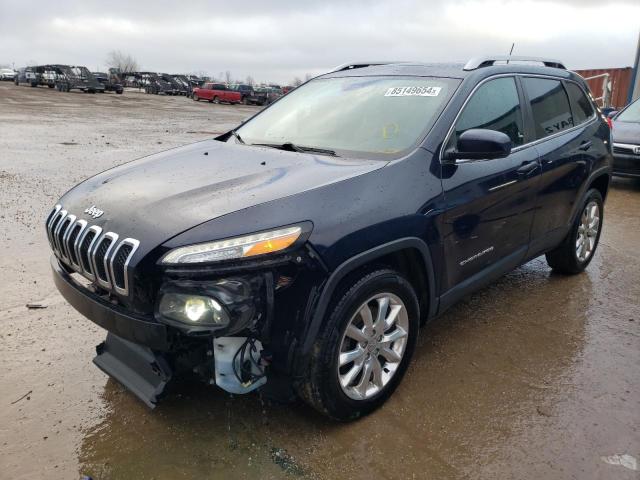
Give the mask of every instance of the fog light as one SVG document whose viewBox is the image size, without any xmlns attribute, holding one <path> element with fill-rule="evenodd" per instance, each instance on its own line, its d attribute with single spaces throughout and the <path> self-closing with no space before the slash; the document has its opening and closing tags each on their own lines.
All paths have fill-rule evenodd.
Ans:
<svg viewBox="0 0 640 480">
<path fill-rule="evenodd" d="M 206 296 L 172 293 L 165 293 L 161 299 L 158 310 L 160 315 L 165 318 L 192 325 L 213 326 L 226 326 L 229 322 L 229 317 L 225 310 L 216 299 Z"/>
</svg>

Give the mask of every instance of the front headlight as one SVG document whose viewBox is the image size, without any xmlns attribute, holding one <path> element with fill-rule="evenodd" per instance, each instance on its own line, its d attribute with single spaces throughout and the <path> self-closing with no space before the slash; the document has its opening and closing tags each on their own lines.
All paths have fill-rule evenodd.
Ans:
<svg viewBox="0 0 640 480">
<path fill-rule="evenodd" d="M 186 264 L 212 262 L 244 258 L 282 251 L 294 244 L 303 231 L 299 225 L 265 232 L 222 240 L 181 247 L 172 250 L 161 259 L 161 264 Z"/>
<path fill-rule="evenodd" d="M 160 315 L 166 318 L 194 326 L 209 326 L 222 327 L 229 324 L 229 316 L 226 311 L 216 299 L 207 296 L 176 293 L 165 293 L 162 297 L 158 309 Z"/>
</svg>

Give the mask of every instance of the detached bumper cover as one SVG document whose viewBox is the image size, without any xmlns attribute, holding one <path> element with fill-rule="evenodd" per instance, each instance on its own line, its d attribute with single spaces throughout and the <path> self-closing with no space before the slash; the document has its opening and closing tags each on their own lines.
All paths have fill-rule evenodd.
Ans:
<svg viewBox="0 0 640 480">
<path fill-rule="evenodd" d="M 159 323 L 130 315 L 126 310 L 93 296 L 61 267 L 56 257 L 52 255 L 51 264 L 55 285 L 65 299 L 84 316 L 101 327 L 121 338 L 143 345 L 158 351 L 169 351 L 169 343 L 167 327 Z"/>
<path fill-rule="evenodd" d="M 155 408 L 158 398 L 163 392 L 165 387 L 172 377 L 172 372 L 166 360 L 160 355 L 155 353 L 150 349 L 128 341 L 109 333 L 105 341 L 96 347 L 97 355 L 93 361 L 101 370 L 118 381 L 147 405 L 151 408 Z"/>
</svg>

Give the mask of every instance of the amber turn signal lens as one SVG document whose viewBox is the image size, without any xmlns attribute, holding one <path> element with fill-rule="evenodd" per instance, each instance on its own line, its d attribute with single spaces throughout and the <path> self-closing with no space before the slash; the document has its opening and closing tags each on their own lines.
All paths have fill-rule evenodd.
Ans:
<svg viewBox="0 0 640 480">
<path fill-rule="evenodd" d="M 281 237 L 262 241 L 253 245 L 245 252 L 244 257 L 247 257 L 264 254 L 280 251 L 285 249 L 292 245 L 296 241 L 300 234 L 298 232 Z"/>
</svg>

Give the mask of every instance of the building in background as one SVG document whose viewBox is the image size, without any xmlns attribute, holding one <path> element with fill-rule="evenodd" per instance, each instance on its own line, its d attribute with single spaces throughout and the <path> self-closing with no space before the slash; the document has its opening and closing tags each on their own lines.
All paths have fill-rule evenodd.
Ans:
<svg viewBox="0 0 640 480">
<path fill-rule="evenodd" d="M 575 70 L 578 74 L 585 78 L 598 105 L 602 107 L 613 107 L 616 109 L 622 109 L 628 102 L 629 92 L 634 71 L 632 67 L 625 67 L 623 68 L 591 69 L 585 70 Z"/>
</svg>

